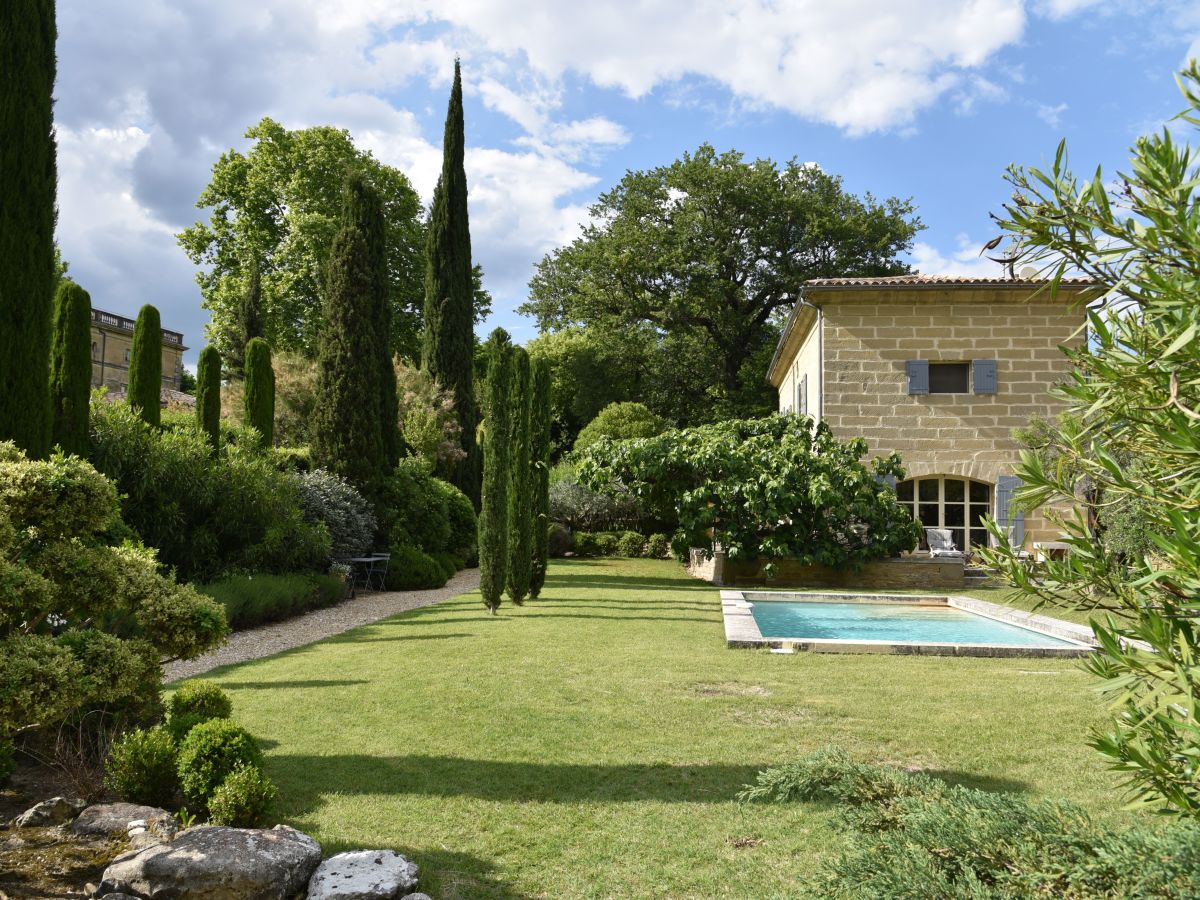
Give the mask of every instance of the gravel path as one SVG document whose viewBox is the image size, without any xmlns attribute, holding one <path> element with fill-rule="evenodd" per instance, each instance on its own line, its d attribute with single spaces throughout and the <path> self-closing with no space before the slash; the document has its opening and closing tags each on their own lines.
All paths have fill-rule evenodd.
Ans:
<svg viewBox="0 0 1200 900">
<path fill-rule="evenodd" d="M 478 568 L 460 571 L 441 588 L 415 591 L 367 593 L 333 607 L 317 610 L 289 620 L 233 633 L 225 644 L 217 650 L 193 660 L 176 662 L 164 666 L 164 681 L 168 682 L 197 675 L 217 667 L 264 657 L 315 642 L 365 624 L 369 624 L 404 611 L 436 603 L 475 589 L 480 585 Z"/>
</svg>

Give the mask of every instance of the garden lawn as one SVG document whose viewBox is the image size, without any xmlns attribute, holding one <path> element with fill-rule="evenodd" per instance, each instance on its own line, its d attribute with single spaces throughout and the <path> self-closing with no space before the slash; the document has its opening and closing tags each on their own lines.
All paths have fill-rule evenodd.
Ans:
<svg viewBox="0 0 1200 900">
<path fill-rule="evenodd" d="M 918 767 L 965 785 L 1074 799 L 1101 817 L 1122 817 L 1117 781 L 1084 742 L 1088 728 L 1104 716 L 1087 677 L 1073 661 L 769 653 L 725 648 L 717 589 L 689 578 L 672 561 L 578 560 L 553 563 L 542 599 L 489 616 L 476 592 L 280 655 L 208 673 L 234 697 L 234 717 L 265 741 L 268 773 L 279 785 L 279 818 L 318 837 L 328 853 L 356 847 L 396 848 L 420 864 L 422 888 L 438 898 L 719 897 L 787 897 L 842 840 L 829 809 L 813 804 L 740 806 L 733 797 L 761 769 L 827 744 L 841 745 L 864 760 Z"/>
</svg>

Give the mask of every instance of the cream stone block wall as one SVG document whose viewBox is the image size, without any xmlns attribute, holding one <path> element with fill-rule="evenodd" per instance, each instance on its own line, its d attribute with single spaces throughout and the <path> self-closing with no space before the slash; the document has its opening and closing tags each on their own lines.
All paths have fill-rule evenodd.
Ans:
<svg viewBox="0 0 1200 900">
<path fill-rule="evenodd" d="M 1012 433 L 1036 417 L 1053 418 L 1064 406 L 1047 391 L 1068 378 L 1071 367 L 1060 346 L 1081 346 L 1085 311 L 1072 305 L 1064 291 L 1055 299 L 1012 288 L 812 290 L 806 298 L 819 307 L 824 360 L 823 419 L 838 438 L 864 437 L 873 455 L 899 451 L 909 476 L 948 475 L 978 479 L 995 485 L 1000 474 L 1012 474 L 1021 450 Z M 997 393 L 990 395 L 972 393 L 909 395 L 905 361 L 968 362 L 980 359 L 997 361 Z M 1026 514 L 1026 542 L 1056 539 L 1059 530 L 1038 513 Z M 809 346 L 819 327 L 814 323 L 802 346 Z M 799 353 L 788 364 L 789 375 L 800 364 Z M 791 396 L 780 385 L 781 410 Z"/>
<path fill-rule="evenodd" d="M 779 388 L 779 409 L 781 413 L 790 412 L 801 413 L 801 405 L 799 392 L 802 387 L 806 389 L 807 405 L 807 414 L 817 419 L 822 404 L 821 339 L 821 329 L 816 322 L 803 338 L 799 348 L 789 366 L 783 381 Z"/>
</svg>

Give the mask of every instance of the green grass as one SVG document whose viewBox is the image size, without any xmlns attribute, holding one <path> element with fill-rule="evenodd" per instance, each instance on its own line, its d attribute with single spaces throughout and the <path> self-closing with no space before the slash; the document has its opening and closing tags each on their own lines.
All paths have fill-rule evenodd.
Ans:
<svg viewBox="0 0 1200 900">
<path fill-rule="evenodd" d="M 1087 676 L 1072 661 L 769 653 L 725 649 L 717 589 L 688 578 L 674 563 L 642 560 L 579 560 L 554 563 L 542 599 L 490 618 L 476 593 L 424 608 L 286 654 L 209 673 L 234 697 L 234 717 L 266 742 L 268 775 L 279 785 L 282 820 L 314 834 L 330 853 L 353 847 L 393 847 L 421 864 L 421 888 L 439 898 L 788 897 L 824 856 L 843 846 L 830 811 L 812 804 L 738 806 L 734 795 L 763 768 L 827 744 L 839 744 L 864 760 L 918 767 L 964 785 L 1073 799 L 1101 817 L 1123 817 L 1116 780 L 1084 742 L 1088 727 L 1104 718 Z"/>
</svg>

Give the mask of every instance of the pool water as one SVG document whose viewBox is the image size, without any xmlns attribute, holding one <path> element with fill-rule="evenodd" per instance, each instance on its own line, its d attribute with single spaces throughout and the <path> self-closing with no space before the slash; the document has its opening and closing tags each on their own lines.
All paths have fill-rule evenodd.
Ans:
<svg viewBox="0 0 1200 900">
<path fill-rule="evenodd" d="M 1079 644 L 947 606 L 909 603 L 831 602 L 807 601 L 757 601 L 752 604 L 751 612 L 764 638 L 813 639 L 921 643 L 983 644 L 1024 647 L 1079 647 Z"/>
</svg>

